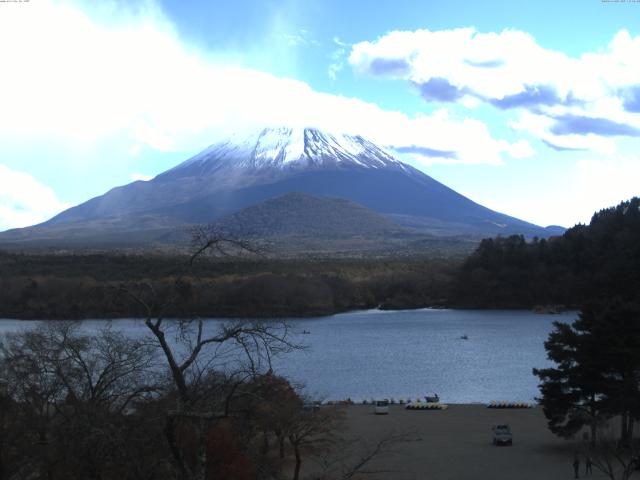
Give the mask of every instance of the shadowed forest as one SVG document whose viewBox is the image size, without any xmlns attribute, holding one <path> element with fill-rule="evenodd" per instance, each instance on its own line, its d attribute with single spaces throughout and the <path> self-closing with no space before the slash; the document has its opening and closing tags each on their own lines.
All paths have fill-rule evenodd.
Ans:
<svg viewBox="0 0 640 480">
<path fill-rule="evenodd" d="M 454 273 L 455 261 L 449 260 L 414 259 L 384 260 L 349 259 L 333 260 L 238 260 L 222 258 L 202 258 L 180 281 L 181 300 L 167 310 L 168 316 L 240 316 L 259 317 L 324 315 L 347 310 L 374 308 L 380 306 L 388 308 L 408 308 L 445 304 L 444 294 Z M 131 317 L 143 315 L 137 304 L 118 292 L 123 283 L 152 283 L 157 291 L 172 291 L 178 272 L 188 259 L 177 257 L 96 254 L 88 255 L 25 255 L 7 253 L 0 256 L 0 269 L 4 272 L 0 282 L 0 318 L 58 318 L 62 319 Z"/>
<path fill-rule="evenodd" d="M 521 235 L 483 240 L 470 257 L 430 258 L 427 250 L 422 256 L 391 258 L 294 259 L 238 258 L 214 256 L 200 258 L 179 281 L 180 298 L 165 314 L 176 317 L 208 316 L 251 317 L 306 316 L 324 315 L 348 310 L 375 308 L 397 309 L 427 307 L 498 308 L 533 308 L 540 305 L 554 305 L 560 308 L 574 308 L 597 296 L 629 298 L 640 292 L 640 272 L 635 267 L 640 261 L 640 198 L 597 212 L 589 225 L 576 225 L 561 236 L 527 242 Z M 159 255 L 134 255 L 98 253 L 84 254 L 44 254 L 0 252 L 0 317 L 32 319 L 49 318 L 69 319 L 133 317 L 145 315 L 138 304 L 120 292 L 121 285 L 131 283 L 152 285 L 158 292 L 173 291 L 177 277 L 187 261 L 186 257 Z"/>
<path fill-rule="evenodd" d="M 634 198 L 615 207 L 605 209 L 594 214 L 589 225 L 578 225 L 566 231 L 561 237 L 527 242 L 520 236 L 483 240 L 477 250 L 461 265 L 454 284 L 452 298 L 457 306 L 510 308 L 532 307 L 536 305 L 554 305 L 577 306 L 598 297 L 634 300 L 640 292 L 640 271 L 637 267 L 640 263 L 640 199 Z"/>
</svg>

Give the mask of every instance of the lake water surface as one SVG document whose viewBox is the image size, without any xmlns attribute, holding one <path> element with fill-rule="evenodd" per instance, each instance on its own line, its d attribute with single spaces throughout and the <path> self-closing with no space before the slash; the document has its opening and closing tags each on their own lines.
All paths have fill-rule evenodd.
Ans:
<svg viewBox="0 0 640 480">
<path fill-rule="evenodd" d="M 276 360 L 274 370 L 304 385 L 309 394 L 327 400 L 331 399 L 414 398 L 437 392 L 442 401 L 453 403 L 487 402 L 493 400 L 532 401 L 538 395 L 537 378 L 532 375 L 532 368 L 549 366 L 543 344 L 552 328 L 552 321 L 572 322 L 576 317 L 576 312 L 568 312 L 558 315 L 540 315 L 518 310 L 454 310 L 423 309 L 402 311 L 359 311 L 318 318 L 289 319 L 296 340 L 307 345 L 307 349 L 289 354 Z M 134 336 L 147 335 L 146 328 L 141 320 L 114 320 L 112 326 Z M 13 320 L 0 320 L 0 333 L 17 330 L 38 323 Z M 106 323 L 101 320 L 83 321 L 83 329 L 95 329 Z M 208 328 L 214 328 L 221 320 L 207 320 Z"/>
</svg>

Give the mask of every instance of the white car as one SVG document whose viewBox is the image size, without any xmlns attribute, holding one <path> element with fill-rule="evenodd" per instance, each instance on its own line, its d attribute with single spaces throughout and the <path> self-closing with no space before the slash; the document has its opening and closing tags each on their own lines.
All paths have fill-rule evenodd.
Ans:
<svg viewBox="0 0 640 480">
<path fill-rule="evenodd" d="M 388 400 L 379 400 L 375 402 L 374 411 L 375 414 L 378 415 L 388 414 L 389 412 L 389 404 Z"/>
<path fill-rule="evenodd" d="M 492 428 L 492 443 L 495 445 L 504 445 L 511 446 L 513 443 L 513 436 L 509 425 L 505 424 L 495 425 Z"/>
</svg>

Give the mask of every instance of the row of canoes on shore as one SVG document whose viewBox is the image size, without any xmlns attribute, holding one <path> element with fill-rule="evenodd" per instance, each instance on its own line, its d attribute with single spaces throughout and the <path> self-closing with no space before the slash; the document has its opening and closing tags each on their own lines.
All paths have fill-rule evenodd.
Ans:
<svg viewBox="0 0 640 480">
<path fill-rule="evenodd" d="M 487 405 L 487 408 L 500 409 L 526 409 L 533 408 L 534 404 L 523 402 L 505 402 L 493 401 Z M 427 403 L 418 402 L 407 404 L 405 408 L 409 410 L 444 410 L 448 408 L 448 404 L 436 403 Z"/>
<path fill-rule="evenodd" d="M 448 408 L 448 404 L 436 403 L 430 403 L 416 402 L 407 404 L 405 408 L 408 410 L 444 410 Z"/>
<path fill-rule="evenodd" d="M 397 404 L 403 406 L 407 409 L 412 410 L 443 410 L 449 407 L 447 404 L 443 404 L 439 402 L 433 402 L 411 401 L 406 402 L 402 401 L 398 402 L 385 400 L 391 405 Z M 536 404 L 525 402 L 499 401 L 492 401 L 485 407 L 495 409 L 527 409 L 534 408 Z M 350 399 L 339 401 L 329 401 L 325 403 L 328 405 L 354 405 L 355 403 Z M 361 403 L 364 405 L 375 405 L 375 401 L 368 402 L 366 400 Z"/>
<path fill-rule="evenodd" d="M 487 408 L 504 409 L 533 408 L 534 406 L 533 404 L 525 402 L 520 402 L 498 401 L 491 401 L 487 406 Z"/>
</svg>

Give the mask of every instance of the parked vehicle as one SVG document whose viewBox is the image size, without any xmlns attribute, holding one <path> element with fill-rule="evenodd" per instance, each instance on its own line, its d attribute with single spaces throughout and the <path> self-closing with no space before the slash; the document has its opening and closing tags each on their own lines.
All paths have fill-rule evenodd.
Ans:
<svg viewBox="0 0 640 480">
<path fill-rule="evenodd" d="M 388 400 L 379 400 L 375 402 L 374 411 L 376 415 L 388 414 L 389 412 L 389 404 Z"/>
<path fill-rule="evenodd" d="M 506 445 L 511 446 L 513 442 L 513 436 L 509 424 L 501 424 L 499 425 L 494 425 L 492 428 L 492 440 L 494 445 Z"/>
</svg>

